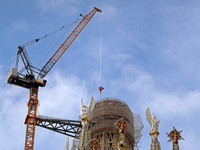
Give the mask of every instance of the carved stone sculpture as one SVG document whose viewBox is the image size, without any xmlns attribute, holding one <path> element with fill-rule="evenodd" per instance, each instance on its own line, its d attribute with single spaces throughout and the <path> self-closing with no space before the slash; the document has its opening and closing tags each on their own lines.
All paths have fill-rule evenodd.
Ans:
<svg viewBox="0 0 200 150">
<path fill-rule="evenodd" d="M 158 130 L 159 124 L 160 121 L 157 119 L 155 115 L 150 113 L 150 109 L 148 106 L 145 112 L 146 118 L 148 122 L 150 125 L 151 129 L 150 133 L 149 133 L 152 139 L 151 148 L 151 150 L 160 150 L 160 144 L 158 140 L 158 136 L 159 134 Z"/>
<path fill-rule="evenodd" d="M 94 96 L 91 96 L 91 100 L 89 106 L 83 105 L 83 99 L 81 102 L 81 120 L 82 128 L 81 132 L 80 137 L 79 149 L 82 150 L 83 150 L 90 139 L 90 134 L 88 130 L 89 129 L 90 121 L 90 116 L 93 110 L 95 105 L 95 101 L 93 97 Z"/>
</svg>

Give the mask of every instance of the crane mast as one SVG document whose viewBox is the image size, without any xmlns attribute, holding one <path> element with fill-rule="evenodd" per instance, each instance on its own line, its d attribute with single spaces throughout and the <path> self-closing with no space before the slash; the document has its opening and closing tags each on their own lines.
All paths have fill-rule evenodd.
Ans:
<svg viewBox="0 0 200 150">
<path fill-rule="evenodd" d="M 46 80 L 43 79 L 56 63 L 65 52 L 72 43 L 84 28 L 94 15 L 97 12 L 101 12 L 101 10 L 95 7 L 82 19 L 82 20 L 72 32 L 58 49 L 44 66 L 41 70 L 33 66 L 32 65 L 30 59 L 29 59 L 25 48 L 26 44 L 18 47 L 19 49 L 17 55 L 16 67 L 11 69 L 9 72 L 8 79 L 7 83 L 17 85 L 30 90 L 30 93 L 28 105 L 28 114 L 25 120 L 25 124 L 27 124 L 26 132 L 25 145 L 25 150 L 32 150 L 34 149 L 34 145 L 35 127 L 37 125 L 37 121 L 40 119 L 37 115 L 37 109 L 39 100 L 38 99 L 38 91 L 39 87 L 44 87 L 46 84 Z M 19 56 L 21 56 L 22 61 L 24 64 L 24 68 L 18 72 L 17 70 L 18 68 Z M 31 41 L 31 43 L 38 42 L 38 39 Z M 26 75 L 22 74 L 22 73 L 25 69 L 27 73 Z M 38 74 L 37 78 L 36 79 L 35 74 Z"/>
<path fill-rule="evenodd" d="M 34 143 L 35 129 L 36 123 L 38 119 L 37 114 L 37 109 L 39 100 L 38 99 L 38 88 L 31 88 L 30 91 L 30 93 L 28 105 L 28 114 L 25 121 L 25 124 L 27 124 L 26 132 L 25 143 L 25 150 L 33 150 L 34 148 Z"/>
</svg>

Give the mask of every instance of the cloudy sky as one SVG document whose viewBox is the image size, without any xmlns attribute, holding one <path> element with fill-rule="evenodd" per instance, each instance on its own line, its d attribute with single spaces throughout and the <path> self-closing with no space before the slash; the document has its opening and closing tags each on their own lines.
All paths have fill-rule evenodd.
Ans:
<svg viewBox="0 0 200 150">
<path fill-rule="evenodd" d="M 19 87 L 7 84 L 7 76 L 10 69 L 15 66 L 16 55 L 18 46 L 32 40 L 43 36 L 57 29 L 74 21 L 81 12 L 84 16 L 95 6 L 101 9 L 102 13 L 96 14 L 63 56 L 46 77 L 47 83 L 46 88 L 40 88 L 39 93 L 40 106 L 39 107 L 39 114 L 49 116 L 76 120 L 80 114 L 81 97 L 88 106 L 92 94 L 96 100 L 100 99 L 98 88 L 101 84 L 104 88 L 102 98 L 108 97 L 121 99 L 127 103 L 133 112 L 140 115 L 144 125 L 143 136 L 138 145 L 140 150 L 145 150 L 150 149 L 151 138 L 149 137 L 150 127 L 145 118 L 145 110 L 148 105 L 152 111 L 160 121 L 159 133 L 160 131 L 159 139 L 162 150 L 168 150 L 172 149 L 172 143 L 167 143 L 168 139 L 165 133 L 171 131 L 175 126 L 177 130 L 183 130 L 182 135 L 185 139 L 179 142 L 180 150 L 199 149 L 200 119 L 199 121 L 200 109 L 200 41 L 200 1 L 196 0 L 189 1 L 183 0 L 166 0 L 162 1 L 156 0 L 82 0 L 34 0 L 30 1 L 24 0 L 9 0 L 0 2 L 0 53 L 0 92 L 1 96 L 0 105 L 0 150 L 20 150 L 24 148 L 25 134 L 26 127 L 24 121 L 27 114 L 27 104 L 29 97 L 29 91 Z M 42 67 L 53 52 L 59 45 L 54 44 L 63 42 L 77 24 L 74 24 L 69 30 L 67 26 L 65 31 L 56 33 L 38 42 L 27 47 L 27 51 L 34 66 Z M 37 127 L 36 129 L 35 150 L 48 149 L 64 150 L 65 146 L 66 136 Z M 59 42 L 58 41 L 65 32 L 67 32 Z M 44 62 L 40 63 L 45 56 L 47 56 Z M 100 61 L 100 51 L 102 58 Z"/>
</svg>

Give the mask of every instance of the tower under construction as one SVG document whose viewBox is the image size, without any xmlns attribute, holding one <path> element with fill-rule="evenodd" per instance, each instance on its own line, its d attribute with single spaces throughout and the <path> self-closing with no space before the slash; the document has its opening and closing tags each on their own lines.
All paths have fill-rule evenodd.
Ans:
<svg viewBox="0 0 200 150">
<path fill-rule="evenodd" d="M 85 150 L 91 149 L 91 150 L 97 149 L 102 150 L 136 150 L 137 148 L 137 144 L 142 136 L 141 133 L 143 126 L 139 115 L 133 113 L 126 102 L 120 100 L 115 98 L 105 98 L 95 102 L 95 104 L 94 104 L 91 99 L 90 106 L 89 105 L 88 108 L 92 108 L 91 104 L 92 105 L 94 105 L 92 110 L 88 110 L 91 111 L 86 118 L 86 114 L 82 115 L 82 119 L 81 120 L 82 124 L 82 128 L 80 136 L 79 146 L 75 146 L 80 149 Z M 122 131 L 123 129 L 118 130 L 115 126 L 116 122 L 121 119 L 123 119 L 123 122 L 126 122 L 126 127 L 125 131 Z M 88 147 L 90 140 L 95 140 L 95 143 L 98 142 L 99 146 L 92 148 Z M 85 122 L 87 121 L 88 125 L 86 128 Z M 120 142 L 123 138 L 124 142 L 122 143 Z M 121 140 L 121 135 L 123 135 L 123 137 Z M 82 106 L 82 111 L 84 110 Z"/>
</svg>

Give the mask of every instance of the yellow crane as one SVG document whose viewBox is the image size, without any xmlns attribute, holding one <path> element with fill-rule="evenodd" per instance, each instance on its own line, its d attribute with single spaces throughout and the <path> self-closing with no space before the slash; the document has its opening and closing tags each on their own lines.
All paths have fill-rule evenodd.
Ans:
<svg viewBox="0 0 200 150">
<path fill-rule="evenodd" d="M 53 55 L 47 62 L 41 70 L 37 68 L 32 65 L 25 48 L 26 46 L 39 41 L 39 39 L 36 39 L 18 47 L 17 59 L 15 68 L 11 68 L 9 72 L 7 83 L 12 84 L 26 88 L 30 90 L 30 93 L 28 105 L 28 114 L 25 120 L 25 124 L 27 124 L 26 132 L 25 145 L 25 150 L 33 150 L 34 148 L 34 144 L 35 128 L 36 124 L 39 119 L 40 118 L 36 116 L 39 99 L 38 101 L 38 91 L 39 87 L 45 87 L 47 81 L 44 78 L 60 58 L 65 52 L 80 33 L 91 19 L 94 15 L 97 12 L 101 12 L 101 10 L 95 7 L 88 13 L 88 14 L 84 16 L 82 20 L 80 22 L 67 38 Z M 19 71 L 18 70 L 18 66 L 19 58 L 20 56 L 24 65 L 24 68 Z M 22 72 L 26 71 L 26 73 Z"/>
</svg>

